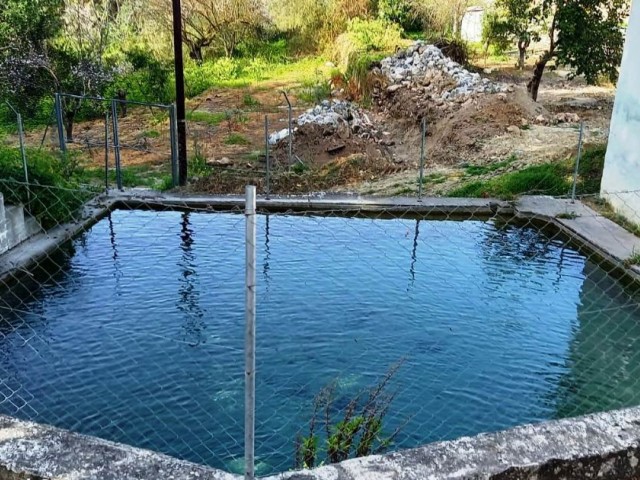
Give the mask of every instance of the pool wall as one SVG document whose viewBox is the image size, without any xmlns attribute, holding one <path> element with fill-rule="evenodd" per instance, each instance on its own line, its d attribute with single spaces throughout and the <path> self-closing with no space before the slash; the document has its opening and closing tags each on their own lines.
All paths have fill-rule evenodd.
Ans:
<svg viewBox="0 0 640 480">
<path fill-rule="evenodd" d="M 376 455 L 354 459 L 310 470 L 277 474 L 267 480 L 314 480 L 489 479 L 573 479 L 634 480 L 640 475 L 640 407 L 568 419 L 521 426 L 509 430 L 437 443 L 384 455 Z M 240 480 L 240 476 L 172 458 L 161 454 L 0 415 L 0 480 L 38 479 L 167 480 Z"/>
<path fill-rule="evenodd" d="M 258 198 L 257 207 L 261 211 L 302 213 L 318 215 L 329 214 L 340 216 L 359 215 L 414 216 L 426 219 L 481 219 L 496 216 L 534 223 L 539 226 L 561 232 L 580 248 L 598 256 L 601 261 L 608 264 L 616 275 L 640 284 L 640 266 L 627 264 L 627 260 L 640 251 L 640 239 L 579 201 L 542 196 L 524 196 L 514 203 L 491 199 L 444 198 L 426 198 L 422 199 L 394 197 L 385 198 L 318 194 L 306 196 L 283 196 L 267 198 Z M 61 225 L 47 232 L 36 235 L 0 256 L 0 284 L 9 284 L 12 278 L 21 275 L 36 263 L 44 258 L 115 210 L 120 209 L 203 211 L 235 210 L 239 212 L 244 208 L 244 196 L 211 196 L 163 194 L 146 190 L 120 191 L 97 197 L 86 204 L 78 221 Z"/>
</svg>

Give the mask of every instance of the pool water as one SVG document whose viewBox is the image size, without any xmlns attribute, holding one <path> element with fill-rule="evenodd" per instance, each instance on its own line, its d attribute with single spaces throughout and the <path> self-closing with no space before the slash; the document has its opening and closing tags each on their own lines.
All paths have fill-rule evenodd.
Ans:
<svg viewBox="0 0 640 480">
<path fill-rule="evenodd" d="M 442 221 L 289 216 L 283 214 L 258 217 L 257 410 L 257 450 L 259 474 L 292 469 L 296 434 L 305 428 L 312 413 L 314 396 L 326 385 L 336 382 L 336 408 L 346 405 L 358 391 L 374 384 L 395 362 L 404 361 L 388 388 L 397 393 L 385 422 L 385 432 L 402 426 L 393 449 L 539 421 L 640 404 L 640 315 L 638 297 L 575 249 L 532 228 L 486 221 Z M 0 412 L 159 451 L 188 460 L 234 471 L 242 470 L 244 378 L 244 216 L 231 213 L 202 213 L 115 211 L 42 267 L 24 289 L 3 290 L 0 305 Z"/>
</svg>

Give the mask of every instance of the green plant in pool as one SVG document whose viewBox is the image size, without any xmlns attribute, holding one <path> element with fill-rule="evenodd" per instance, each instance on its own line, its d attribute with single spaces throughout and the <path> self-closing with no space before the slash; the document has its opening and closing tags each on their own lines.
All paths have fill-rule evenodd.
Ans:
<svg viewBox="0 0 640 480">
<path fill-rule="evenodd" d="M 323 463 L 337 463 L 352 457 L 360 457 L 383 451 L 392 443 L 399 432 L 399 428 L 389 435 L 383 433 L 383 421 L 390 408 L 395 395 L 386 393 L 386 387 L 404 362 L 400 361 L 389 369 L 385 375 L 375 386 L 359 392 L 347 405 L 342 412 L 335 413 L 335 405 L 337 381 L 321 390 L 314 400 L 313 409 L 307 436 L 299 435 L 296 440 L 295 449 L 295 468 L 310 468 Z"/>
</svg>

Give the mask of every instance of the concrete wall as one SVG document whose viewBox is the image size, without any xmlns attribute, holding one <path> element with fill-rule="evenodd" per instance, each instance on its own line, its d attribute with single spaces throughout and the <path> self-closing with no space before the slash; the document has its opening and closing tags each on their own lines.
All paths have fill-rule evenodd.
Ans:
<svg viewBox="0 0 640 480">
<path fill-rule="evenodd" d="M 640 0 L 633 0 L 631 13 L 612 118 L 601 191 L 602 196 L 608 199 L 616 210 L 632 221 L 640 223 L 640 63 L 638 57 L 640 50 Z"/>
<path fill-rule="evenodd" d="M 2 193 L 0 193 L 0 255 L 34 235 L 43 231 L 36 219 L 26 213 L 21 205 L 13 206 L 5 205 Z"/>
<path fill-rule="evenodd" d="M 461 35 L 464 40 L 474 42 L 478 42 L 482 40 L 482 24 L 485 12 L 484 7 L 471 7 L 466 12 L 463 18 L 461 26 Z"/>
</svg>

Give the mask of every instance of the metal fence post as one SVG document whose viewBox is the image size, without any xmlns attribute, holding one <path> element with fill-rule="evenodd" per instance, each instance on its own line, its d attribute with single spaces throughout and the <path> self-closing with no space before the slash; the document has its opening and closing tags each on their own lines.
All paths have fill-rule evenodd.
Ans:
<svg viewBox="0 0 640 480">
<path fill-rule="evenodd" d="M 27 197 L 29 202 L 31 201 L 31 197 L 29 185 L 29 181 L 27 160 L 24 137 L 24 129 L 22 117 L 20 113 L 17 113 L 17 122 L 19 138 L 19 142 L 23 167 L 26 186 L 27 193 Z"/>
<path fill-rule="evenodd" d="M 178 160 L 177 127 L 176 106 L 173 104 L 169 106 L 170 137 L 171 149 L 171 161 L 172 183 L 173 187 L 177 186 L 179 181 L 178 176 L 179 175 L 178 168 Z"/>
<path fill-rule="evenodd" d="M 575 203 L 576 193 L 576 188 L 581 158 L 583 141 L 584 131 L 584 121 L 581 121 L 580 126 L 578 149 L 578 151 L 575 166 L 572 189 L 571 199 L 571 203 Z"/>
<path fill-rule="evenodd" d="M 292 134 L 293 136 L 292 125 L 292 105 L 288 97 L 287 93 L 283 90 L 283 94 L 288 105 L 288 159 L 289 165 L 291 165 L 293 156 L 292 153 L 292 143 L 293 139 Z"/>
<path fill-rule="evenodd" d="M 109 150 L 109 126 L 108 128 L 109 120 L 109 113 L 108 108 L 105 114 L 105 140 L 104 144 L 105 152 L 105 191 L 107 194 L 109 189 L 108 172 Z"/>
<path fill-rule="evenodd" d="M 112 100 L 111 105 L 112 122 L 113 136 L 113 146 L 115 159 L 116 175 L 116 183 L 119 190 L 123 189 L 122 183 L 121 166 L 121 160 L 119 138 L 118 111 L 118 104 L 116 100 Z"/>
<path fill-rule="evenodd" d="M 63 117 L 63 113 L 62 98 L 60 94 L 56 92 L 55 97 L 55 101 L 54 99 L 56 122 L 58 131 L 59 147 L 62 152 L 66 154 L 66 143 L 64 130 Z"/>
<path fill-rule="evenodd" d="M 426 134 L 426 118 L 423 117 L 421 124 L 421 143 L 420 164 L 419 183 L 418 196 L 418 200 L 421 201 L 422 199 L 423 186 L 424 174 L 425 152 Z"/>
<path fill-rule="evenodd" d="M 267 199 L 269 199 L 270 191 L 270 168 L 269 135 L 268 129 L 269 127 L 268 121 L 268 117 L 269 116 L 265 115 L 264 123 L 265 129 L 265 150 L 266 172 L 265 191 Z"/>
<path fill-rule="evenodd" d="M 246 186 L 246 202 L 245 206 L 246 224 L 246 285 L 245 289 L 246 297 L 246 308 L 245 313 L 246 317 L 245 332 L 245 480 L 254 480 L 255 476 L 254 462 L 255 448 L 255 360 L 256 330 L 255 326 L 256 316 L 256 186 Z"/>
</svg>

